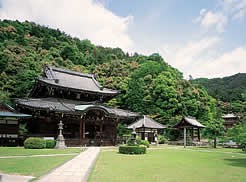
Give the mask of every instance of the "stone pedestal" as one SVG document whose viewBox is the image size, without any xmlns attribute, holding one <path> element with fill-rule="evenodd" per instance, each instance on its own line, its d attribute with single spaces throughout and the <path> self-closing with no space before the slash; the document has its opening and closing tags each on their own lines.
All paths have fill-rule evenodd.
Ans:
<svg viewBox="0 0 246 182">
<path fill-rule="evenodd" d="M 63 136 L 64 135 L 58 135 L 56 142 L 56 144 L 55 148 L 58 149 L 63 149 L 67 148 L 65 144 L 65 140 Z"/>
<path fill-rule="evenodd" d="M 65 140 L 62 134 L 63 126 L 64 125 L 61 120 L 59 124 L 58 123 L 59 128 L 58 126 L 59 132 L 59 134 L 56 141 L 56 145 L 55 148 L 58 149 L 63 149 L 67 148 L 65 144 Z"/>
</svg>

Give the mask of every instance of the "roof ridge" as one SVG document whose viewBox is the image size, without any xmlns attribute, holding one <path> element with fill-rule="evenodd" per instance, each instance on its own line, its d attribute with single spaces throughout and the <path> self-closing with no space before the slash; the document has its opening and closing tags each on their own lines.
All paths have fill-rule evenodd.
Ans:
<svg viewBox="0 0 246 182">
<path fill-rule="evenodd" d="M 60 68 L 53 66 L 51 66 L 46 64 L 45 66 L 50 69 L 53 73 L 54 74 L 53 70 L 54 72 L 54 70 L 60 72 L 70 74 L 79 76 L 84 77 L 93 78 L 96 76 L 93 74 L 84 73 L 80 72 L 72 71 L 62 68 Z M 55 77 L 54 79 L 56 79 Z"/>
<path fill-rule="evenodd" d="M 153 122 L 161 126 L 165 126 L 164 125 L 154 120 L 154 119 L 147 115 L 148 118 Z"/>
</svg>

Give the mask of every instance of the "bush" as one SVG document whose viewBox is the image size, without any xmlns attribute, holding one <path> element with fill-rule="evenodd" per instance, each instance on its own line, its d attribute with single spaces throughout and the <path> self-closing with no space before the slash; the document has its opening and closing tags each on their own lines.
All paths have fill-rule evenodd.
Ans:
<svg viewBox="0 0 246 182">
<path fill-rule="evenodd" d="M 56 145 L 56 140 L 55 140 L 49 139 L 51 140 L 45 140 L 46 142 L 46 148 L 54 148 Z"/>
<path fill-rule="evenodd" d="M 144 140 L 137 140 L 137 144 L 139 145 L 143 145 L 147 147 L 148 149 L 150 145 L 148 141 Z"/>
<path fill-rule="evenodd" d="M 136 146 L 137 144 L 133 142 L 135 141 L 131 139 L 131 136 L 127 141 L 127 145 L 130 146 Z"/>
<path fill-rule="evenodd" d="M 168 141 L 164 136 L 160 135 L 158 135 L 158 143 L 160 144 L 164 144 L 168 142 Z"/>
<path fill-rule="evenodd" d="M 134 146 L 129 146 L 123 145 L 119 147 L 119 153 L 126 154 L 145 154 L 146 152 L 146 147 Z"/>
<path fill-rule="evenodd" d="M 46 147 L 46 143 L 44 139 L 40 138 L 29 137 L 31 138 L 27 138 L 24 143 L 24 147 L 27 149 L 42 149 Z"/>
<path fill-rule="evenodd" d="M 241 145 L 242 152 L 243 150 L 245 153 L 246 149 L 246 143 L 244 143 L 242 144 Z"/>
</svg>

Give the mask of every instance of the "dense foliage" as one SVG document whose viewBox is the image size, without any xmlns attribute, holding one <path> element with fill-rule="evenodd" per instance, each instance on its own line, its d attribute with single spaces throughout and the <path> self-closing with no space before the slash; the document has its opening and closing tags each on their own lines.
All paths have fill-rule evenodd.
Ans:
<svg viewBox="0 0 246 182">
<path fill-rule="evenodd" d="M 56 140 L 48 139 L 50 140 L 45 140 L 46 144 L 46 148 L 54 148 L 56 145 Z"/>
<path fill-rule="evenodd" d="M 29 137 L 31 138 L 27 138 L 24 142 L 24 147 L 27 149 L 42 149 L 46 148 L 46 141 L 44 139 L 40 138 Z"/>
<path fill-rule="evenodd" d="M 218 100 L 218 106 L 226 113 L 232 112 L 240 116 L 241 117 L 245 117 L 246 115 L 246 73 L 239 73 L 234 75 L 222 78 L 217 78 L 211 79 L 203 78 L 192 80 L 192 83 L 199 84 L 203 86 L 207 91 L 209 95 L 210 95 Z"/>
<path fill-rule="evenodd" d="M 232 140 L 238 144 L 239 145 L 240 145 L 243 151 L 246 151 L 246 123 L 244 122 L 239 125 L 235 126 L 232 128 L 228 130 L 228 136 L 230 136 Z"/>
<path fill-rule="evenodd" d="M 246 73 L 239 73 L 231 76 L 220 78 L 206 79 L 208 78 L 201 78 L 193 80 L 192 81 L 193 83 L 200 84 L 206 88 L 209 94 L 210 95 L 219 100 L 226 102 L 241 100 L 242 100 L 242 94 L 245 93 L 246 93 Z"/>
<path fill-rule="evenodd" d="M 168 141 L 164 136 L 160 135 L 158 135 L 158 143 L 160 144 L 164 144 L 168 142 Z"/>
<path fill-rule="evenodd" d="M 107 48 L 93 45 L 89 40 L 80 40 L 77 38 L 73 38 L 60 31 L 41 26 L 31 22 L 25 22 L 2 20 L 0 26 L 0 102 L 13 102 L 13 98 L 25 98 L 32 88 L 36 77 L 42 75 L 43 65 L 47 64 L 76 71 L 96 74 L 100 83 L 105 87 L 120 90 L 122 94 L 105 104 L 149 115 L 161 123 L 172 126 L 181 119 L 183 115 L 195 117 L 203 123 L 214 120 L 216 113 L 216 100 L 209 96 L 204 88 L 198 85 L 193 85 L 190 81 L 184 80 L 181 72 L 167 64 L 159 54 L 155 53 L 149 56 L 138 55 L 137 53 L 130 55 L 124 52 L 119 48 Z M 124 130 L 124 125 L 120 125 L 121 129 Z"/>
<path fill-rule="evenodd" d="M 123 146 L 119 146 L 119 153 L 126 154 L 145 154 L 146 152 L 146 147 L 138 146 L 131 146 L 121 145 Z"/>
</svg>

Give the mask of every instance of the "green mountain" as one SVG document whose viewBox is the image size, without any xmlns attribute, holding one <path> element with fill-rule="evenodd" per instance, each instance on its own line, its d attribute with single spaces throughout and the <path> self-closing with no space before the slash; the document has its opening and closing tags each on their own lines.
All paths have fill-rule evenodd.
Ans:
<svg viewBox="0 0 246 182">
<path fill-rule="evenodd" d="M 44 64 L 47 64 L 71 70 L 88 73 L 95 73 L 99 82 L 106 87 L 120 90 L 121 94 L 117 97 L 104 104 L 150 115 L 161 123 L 172 125 L 179 121 L 183 114 L 195 117 L 202 121 L 206 121 L 211 120 L 217 116 L 216 103 L 214 99 L 208 95 L 205 89 L 198 85 L 194 85 L 188 81 L 184 80 L 181 72 L 167 64 L 160 55 L 155 53 L 149 56 L 140 55 L 136 53 L 132 55 L 125 53 L 119 48 L 110 48 L 94 45 L 88 40 L 81 40 L 74 38 L 59 30 L 52 29 L 29 22 L 25 22 L 2 20 L 0 24 L 0 102 L 6 102 L 13 103 L 14 98 L 21 98 L 26 97 L 34 85 L 35 78 L 42 75 L 43 68 Z"/>
<path fill-rule="evenodd" d="M 225 102 L 228 102 L 240 100 L 244 99 L 242 97 L 243 92 L 244 93 L 246 93 L 246 73 L 239 73 L 231 76 L 220 78 L 206 79 L 208 78 L 201 78 L 192 80 L 192 83 L 199 84 L 206 88 L 208 94 L 217 99 Z"/>
</svg>

